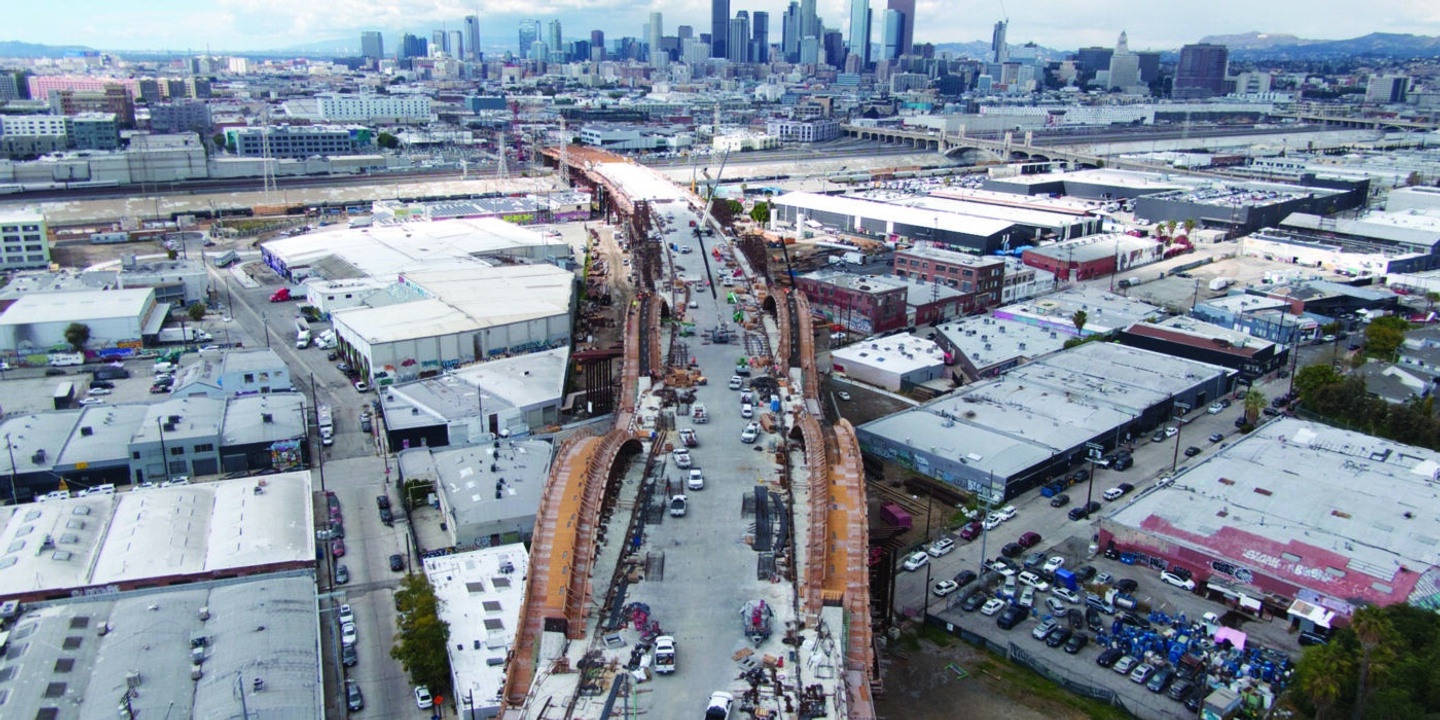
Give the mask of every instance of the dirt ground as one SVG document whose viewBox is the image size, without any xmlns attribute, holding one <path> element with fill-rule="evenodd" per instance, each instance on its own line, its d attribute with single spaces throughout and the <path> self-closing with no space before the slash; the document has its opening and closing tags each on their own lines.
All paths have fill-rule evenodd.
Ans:
<svg viewBox="0 0 1440 720">
<path fill-rule="evenodd" d="M 950 720 L 960 716 L 998 720 L 1082 720 L 1086 714 L 1064 704 L 1035 696 L 998 675 L 996 666 L 999 662 L 958 639 L 944 649 L 922 639 L 919 650 L 894 649 L 886 654 L 884 673 L 885 697 L 876 700 L 876 715 L 883 720 Z"/>
</svg>

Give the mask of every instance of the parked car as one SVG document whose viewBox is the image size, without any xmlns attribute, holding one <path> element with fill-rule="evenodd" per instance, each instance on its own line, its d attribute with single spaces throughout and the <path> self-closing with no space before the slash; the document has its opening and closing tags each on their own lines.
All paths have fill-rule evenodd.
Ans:
<svg viewBox="0 0 1440 720">
<path fill-rule="evenodd" d="M 959 589 L 959 585 L 952 580 L 938 580 L 933 585 L 932 592 L 938 597 L 945 597 Z"/>
<path fill-rule="evenodd" d="M 347 708 L 351 711 L 361 711 L 364 707 L 364 699 L 358 683 L 352 679 L 346 679 L 346 688 Z"/>
<path fill-rule="evenodd" d="M 1118 487 L 1107 489 L 1101 496 L 1107 501 L 1115 501 L 1122 497 L 1124 494 Z"/>
<path fill-rule="evenodd" d="M 1042 565 L 1042 571 L 1046 573 L 1052 573 L 1065 565 L 1065 558 L 1061 556 L 1052 556 Z"/>
<path fill-rule="evenodd" d="M 1104 649 L 1097 657 L 1095 662 L 1099 667 L 1112 668 L 1125 654 L 1121 648 L 1111 648 Z"/>
<path fill-rule="evenodd" d="M 1168 668 L 1162 668 L 1154 673 L 1149 679 L 1146 684 L 1147 689 L 1153 693 L 1162 693 L 1169 687 L 1175 676 L 1174 671 Z"/>
<path fill-rule="evenodd" d="M 1068 504 L 1070 500 L 1068 495 L 1063 493 L 1052 496 L 1050 503 L 1051 507 L 1059 508 Z"/>
<path fill-rule="evenodd" d="M 338 620 L 342 625 L 355 622 L 355 617 L 352 607 L 348 604 L 343 604 L 339 607 L 338 614 Z"/>
<path fill-rule="evenodd" d="M 1019 574 L 1017 577 L 1018 582 L 1034 587 L 1038 592 L 1044 592 L 1048 590 L 1051 585 L 1034 572 L 1026 571 Z"/>
<path fill-rule="evenodd" d="M 343 667 L 351 667 L 357 664 L 358 660 L 358 653 L 354 645 L 349 646 L 342 646 L 341 653 Z"/>
<path fill-rule="evenodd" d="M 693 467 L 689 472 L 687 479 L 687 489 L 694 491 L 703 490 L 705 483 L 702 470 Z"/>
<path fill-rule="evenodd" d="M 1045 606 L 1054 614 L 1058 616 L 1066 613 L 1067 609 L 1063 601 L 1053 596 L 1045 598 Z"/>
<path fill-rule="evenodd" d="M 1128 655 L 1124 655 L 1113 663 L 1112 670 L 1119 674 L 1128 675 L 1131 671 L 1139 662 L 1135 657 Z"/>
<path fill-rule="evenodd" d="M 997 618 L 997 626 L 1004 630 L 1011 630 L 1029 614 L 1026 609 L 1017 605 L 1010 605 L 1003 610 Z"/>
<path fill-rule="evenodd" d="M 1077 632 L 1073 634 L 1065 644 L 1063 650 L 1068 654 L 1076 654 L 1088 644 L 1089 639 L 1086 634 Z"/>
<path fill-rule="evenodd" d="M 1201 453 L 1201 449 L 1197 446 L 1188 446 L 1184 451 L 1184 455 L 1188 457 L 1193 457 Z"/>
<path fill-rule="evenodd" d="M 422 685 L 415 688 L 413 693 L 418 709 L 428 709 L 433 707 L 433 699 L 427 686 Z"/>
<path fill-rule="evenodd" d="M 1068 518 L 1073 521 L 1079 521 L 1087 518 L 1088 514 L 1084 507 L 1077 507 L 1071 509 L 1067 514 Z"/>
<path fill-rule="evenodd" d="M 927 549 L 927 553 L 933 557 L 941 557 L 953 551 L 955 544 L 953 540 L 946 537 L 942 537 L 930 544 Z"/>
<path fill-rule="evenodd" d="M 1044 640 L 1060 626 L 1053 620 L 1042 620 L 1032 631 L 1032 637 L 1038 640 Z"/>
<path fill-rule="evenodd" d="M 1007 521 L 1013 519 L 1017 516 L 1018 511 L 1016 507 L 1012 505 L 1008 505 L 998 510 L 994 513 L 1003 521 Z"/>
<path fill-rule="evenodd" d="M 1048 647 L 1054 648 L 1059 647 L 1067 643 L 1075 633 L 1069 627 L 1060 626 L 1055 629 L 1045 638 L 1045 642 Z"/>
<path fill-rule="evenodd" d="M 1127 578 L 1120 578 L 1113 583 L 1114 587 L 1121 592 L 1127 594 L 1134 593 L 1138 588 L 1138 582 L 1133 579 Z"/>
<path fill-rule="evenodd" d="M 391 571 L 402 571 L 405 567 L 405 559 L 403 555 L 399 554 L 393 554 L 389 556 L 389 566 Z"/>
<path fill-rule="evenodd" d="M 1029 548 L 1039 544 L 1042 539 L 1039 533 L 1028 531 L 1021 534 L 1017 540 L 1017 541 L 1022 547 Z"/>
<path fill-rule="evenodd" d="M 1006 605 L 1005 601 L 998 598 L 989 598 L 983 605 L 980 611 L 983 616 L 993 616 L 1000 612 Z"/>
<path fill-rule="evenodd" d="M 673 495 L 670 501 L 669 514 L 673 517 L 681 517 L 685 516 L 688 510 L 688 503 L 687 498 L 683 495 Z"/>
<path fill-rule="evenodd" d="M 1065 587 L 1058 586 L 1051 589 L 1051 594 L 1070 603 L 1079 604 L 1081 601 L 1079 594 L 1075 591 Z"/>
<path fill-rule="evenodd" d="M 1004 557 L 1011 558 L 1016 557 L 1024 551 L 1024 548 L 1017 543 L 1011 542 L 1013 543 L 1008 543 L 1001 548 L 1001 553 Z"/>
<path fill-rule="evenodd" d="M 1224 438 L 1223 433 L 1217 432 L 1208 436 L 1208 440 L 1212 443 L 1216 443 L 1221 442 Z"/>
<path fill-rule="evenodd" d="M 336 584 L 342 585 L 348 583 L 350 579 L 350 575 L 347 566 L 343 564 L 339 564 L 336 568 L 334 579 Z"/>
<path fill-rule="evenodd" d="M 1143 684 L 1147 682 L 1156 668 L 1148 663 L 1141 663 L 1134 668 L 1130 673 L 1130 678 L 1132 682 Z"/>
<path fill-rule="evenodd" d="M 1196 584 L 1188 571 L 1180 571 L 1176 569 L 1162 571 L 1159 578 L 1164 582 L 1173 586 L 1189 591 L 1194 591 Z"/>
<path fill-rule="evenodd" d="M 971 570 L 962 570 L 954 576 L 953 580 L 961 587 L 968 585 L 977 579 L 977 574 Z"/>
<path fill-rule="evenodd" d="M 902 566 L 905 571 L 916 571 L 923 567 L 929 563 L 930 557 L 925 551 L 917 551 L 907 557 Z"/>
<path fill-rule="evenodd" d="M 341 641 L 342 645 L 354 645 L 358 639 L 358 632 L 355 623 L 346 623 L 341 626 Z"/>
<path fill-rule="evenodd" d="M 967 596 L 961 604 L 961 609 L 967 612 L 973 612 L 980 608 L 991 599 L 985 594 L 978 591 Z"/>
<path fill-rule="evenodd" d="M 1036 570 L 1045 562 L 1046 556 L 1044 552 L 1040 551 L 1034 551 L 1025 556 L 1022 562 L 1022 567 L 1027 570 Z"/>
<path fill-rule="evenodd" d="M 972 521 L 964 526 L 960 531 L 960 537 L 965 540 L 972 540 L 979 536 L 983 530 L 982 524 L 978 521 Z"/>
</svg>

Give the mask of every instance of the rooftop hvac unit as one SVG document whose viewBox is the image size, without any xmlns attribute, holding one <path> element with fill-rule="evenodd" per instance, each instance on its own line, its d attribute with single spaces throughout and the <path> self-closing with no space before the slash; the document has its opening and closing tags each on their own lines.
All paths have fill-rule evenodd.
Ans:
<svg viewBox="0 0 1440 720">
<path fill-rule="evenodd" d="M 133 689 L 137 687 L 141 684 L 142 680 L 140 672 L 137 670 L 129 670 L 126 675 L 126 684 L 127 688 Z"/>
<path fill-rule="evenodd" d="M 174 432 L 177 428 L 175 424 L 171 423 L 168 423 L 162 426 L 164 431 Z"/>
<path fill-rule="evenodd" d="M 273 415 L 270 413 L 262 413 L 262 423 L 273 423 Z"/>
<path fill-rule="evenodd" d="M 192 666 L 190 673 L 190 680 L 197 682 L 203 678 L 203 670 L 201 666 L 197 664 Z"/>
<path fill-rule="evenodd" d="M 206 621 L 210 618 L 210 614 L 208 606 L 204 606 L 200 608 L 199 607 L 198 616 L 201 621 Z"/>
<path fill-rule="evenodd" d="M 168 417 L 167 422 L 170 424 L 177 424 L 181 421 L 181 416 L 177 415 L 172 415 Z"/>
<path fill-rule="evenodd" d="M 32 464 L 38 465 L 43 463 L 46 458 L 46 451 L 42 448 L 33 453 L 31 457 Z"/>
<path fill-rule="evenodd" d="M 88 437 L 94 434 L 93 427 L 87 426 L 82 426 L 80 429 L 80 434 L 85 437 Z"/>
<path fill-rule="evenodd" d="M 986 344 L 984 349 L 987 351 L 991 351 L 992 350 L 992 346 L 990 344 Z"/>
</svg>

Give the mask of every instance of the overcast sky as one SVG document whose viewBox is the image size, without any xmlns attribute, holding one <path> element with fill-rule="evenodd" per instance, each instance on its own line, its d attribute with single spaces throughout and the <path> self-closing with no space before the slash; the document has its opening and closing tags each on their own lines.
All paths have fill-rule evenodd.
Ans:
<svg viewBox="0 0 1440 720">
<path fill-rule="evenodd" d="M 382 30 L 389 53 L 402 32 L 424 33 L 442 26 L 456 30 L 465 14 L 480 14 L 485 45 L 514 45 L 520 18 L 560 18 L 566 39 L 587 37 L 591 29 L 605 30 L 607 39 L 639 35 L 650 11 L 663 12 L 665 33 L 672 36 L 677 25 L 690 24 L 697 33 L 708 32 L 710 0 L 675 0 L 644 3 L 631 0 L 229 0 L 13 0 L 7 3 L 0 39 L 49 44 L 80 44 L 102 49 L 253 51 L 281 48 L 317 41 L 356 38 L 362 29 Z M 1297 35 L 1302 38 L 1341 39 L 1382 32 L 1440 35 L 1440 0 L 1207 0 L 1203 2 L 1167 2 L 1163 0 L 1012 0 L 1003 11 L 999 3 L 958 0 L 918 0 L 915 42 L 989 41 L 992 24 L 1009 11 L 1009 40 L 1013 45 L 1031 41 L 1057 49 L 1114 44 L 1119 31 L 1126 30 L 1132 49 L 1171 49 L 1209 35 L 1255 31 Z M 731 10 L 770 11 L 772 41 L 779 41 L 780 17 L 789 0 L 731 0 Z M 848 0 L 816 0 L 825 26 L 845 29 Z M 872 39 L 878 40 L 885 0 L 872 0 L 876 18 Z"/>
</svg>

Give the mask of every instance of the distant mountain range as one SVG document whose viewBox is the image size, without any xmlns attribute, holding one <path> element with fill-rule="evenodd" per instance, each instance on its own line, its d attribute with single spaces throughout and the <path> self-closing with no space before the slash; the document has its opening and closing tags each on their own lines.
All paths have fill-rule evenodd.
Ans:
<svg viewBox="0 0 1440 720">
<path fill-rule="evenodd" d="M 1426 56 L 1433 57 L 1440 53 L 1440 37 L 1386 33 L 1376 33 L 1344 40 L 1319 40 L 1299 38 L 1293 35 L 1252 32 L 1236 35 L 1220 35 L 1203 37 L 1200 41 L 1226 45 L 1230 50 L 1231 58 L 1245 60 L 1320 60 L 1367 56 L 1376 57 L 1403 58 Z"/>
<path fill-rule="evenodd" d="M 1440 56 L 1440 37 L 1386 33 L 1374 33 L 1360 37 L 1342 40 L 1303 39 L 1293 35 L 1253 31 L 1240 34 L 1205 36 L 1199 41 L 1227 45 L 1234 60 L 1324 60 L 1366 56 L 1396 58 Z M 257 56 L 286 56 L 301 55 L 340 56 L 358 52 L 354 38 L 325 40 L 270 50 L 238 53 L 218 53 Z M 0 57 L 32 58 L 37 57 L 55 57 L 78 52 L 94 52 L 92 48 L 75 45 L 59 46 L 0 40 Z M 984 40 L 960 43 L 943 43 L 935 45 L 936 51 L 974 58 L 986 58 L 990 51 L 989 43 Z M 1011 44 L 1011 54 L 1018 57 L 1033 56 L 1047 60 L 1062 59 L 1074 51 L 1053 49 L 1042 46 Z M 504 44 L 500 39 L 485 38 L 486 43 Z M 176 49 L 171 54 L 188 54 L 199 50 L 188 51 Z M 1178 50 L 1164 51 L 1171 58 Z"/>
</svg>

